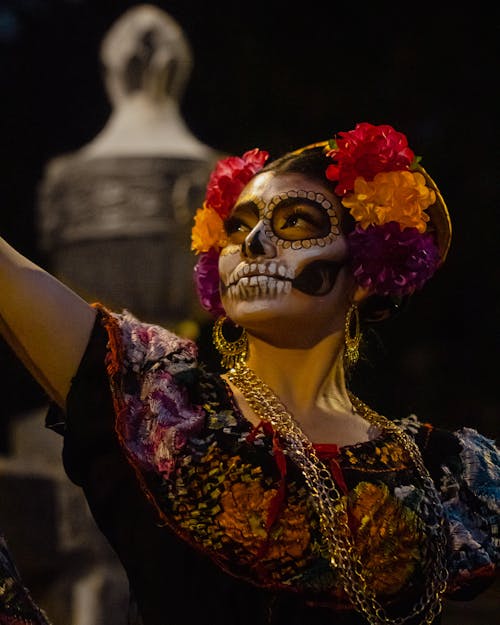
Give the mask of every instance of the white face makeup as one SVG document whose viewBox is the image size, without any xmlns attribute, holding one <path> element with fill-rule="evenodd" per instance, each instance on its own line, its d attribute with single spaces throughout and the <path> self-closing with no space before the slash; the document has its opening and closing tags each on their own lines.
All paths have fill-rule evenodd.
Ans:
<svg viewBox="0 0 500 625">
<path fill-rule="evenodd" d="M 345 294 L 345 271 L 343 267 L 347 254 L 346 240 L 339 226 L 340 202 L 336 196 L 318 183 L 298 174 L 273 175 L 271 171 L 255 176 L 243 191 L 225 225 L 229 243 L 222 251 L 219 262 L 222 301 L 230 319 L 248 328 L 260 320 L 281 315 L 283 319 L 325 313 L 331 318 L 334 300 L 339 304 Z"/>
</svg>

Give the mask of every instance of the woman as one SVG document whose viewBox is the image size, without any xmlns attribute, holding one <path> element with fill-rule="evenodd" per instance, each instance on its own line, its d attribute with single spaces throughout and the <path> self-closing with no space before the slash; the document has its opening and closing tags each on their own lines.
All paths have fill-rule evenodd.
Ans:
<svg viewBox="0 0 500 625">
<path fill-rule="evenodd" d="M 194 623 L 297 625 L 439 623 L 442 598 L 473 598 L 494 579 L 498 564 L 499 453 L 493 442 L 471 429 L 447 433 L 409 416 L 395 424 L 369 408 L 348 390 L 349 373 L 356 364 L 360 342 L 360 317 L 371 322 L 387 317 L 403 300 L 422 287 L 444 261 L 452 233 L 447 208 L 437 188 L 408 145 L 406 137 L 389 126 L 362 123 L 331 141 L 305 147 L 268 164 L 268 153 L 257 149 L 219 162 L 209 182 L 205 202 L 195 216 L 191 247 L 199 256 L 194 276 L 202 306 L 215 315 L 214 343 L 221 354 L 224 372 L 213 371 L 197 359 L 196 345 L 160 327 L 142 323 L 126 311 L 118 314 L 87 303 L 3 243 L 1 260 L 2 296 L 1 313 L 5 335 L 60 409 L 51 421 L 63 424 L 65 467 L 71 479 L 83 487 L 96 521 L 124 563 L 143 624 Z"/>
</svg>

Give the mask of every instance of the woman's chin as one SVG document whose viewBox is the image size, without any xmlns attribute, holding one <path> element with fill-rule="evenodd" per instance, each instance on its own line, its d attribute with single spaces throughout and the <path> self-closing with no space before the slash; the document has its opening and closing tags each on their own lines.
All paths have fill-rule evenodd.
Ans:
<svg viewBox="0 0 500 625">
<path fill-rule="evenodd" d="M 250 330 L 255 329 L 262 329 L 268 324 L 278 324 L 282 326 L 291 325 L 296 332 L 298 323 L 303 324 L 305 319 L 311 318 L 317 310 L 317 305 L 310 296 L 305 296 L 298 292 L 293 294 L 289 294 L 274 298 L 258 297 L 242 300 L 223 300 L 223 304 L 227 314 L 235 323 Z"/>
<path fill-rule="evenodd" d="M 276 301 L 272 303 L 268 300 L 264 298 L 233 302 L 223 302 L 225 310 L 230 318 L 236 323 L 244 327 L 251 327 L 256 323 L 260 323 L 282 316 L 284 312 L 284 304 L 279 305 Z"/>
</svg>

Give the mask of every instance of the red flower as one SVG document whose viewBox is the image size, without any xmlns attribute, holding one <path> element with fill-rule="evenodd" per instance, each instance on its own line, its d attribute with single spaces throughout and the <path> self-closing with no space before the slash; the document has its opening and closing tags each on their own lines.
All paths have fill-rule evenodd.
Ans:
<svg viewBox="0 0 500 625">
<path fill-rule="evenodd" d="M 220 160 L 211 175 L 208 184 L 205 199 L 206 204 L 212 208 L 224 219 L 228 216 L 243 188 L 249 181 L 263 166 L 269 155 L 268 152 L 255 149 L 245 152 L 242 157 L 231 156 Z"/>
<path fill-rule="evenodd" d="M 370 182 L 377 173 L 401 170 L 408 170 L 415 158 L 414 152 L 408 147 L 407 139 L 405 135 L 397 131 L 391 125 L 381 125 L 377 126 L 364 122 L 356 125 L 355 129 L 347 132 L 339 132 L 334 144 L 328 155 L 335 162 L 326 169 L 326 175 L 329 180 L 338 181 L 335 190 L 337 194 L 342 196 L 354 189 L 354 182 L 357 177 L 361 176 Z"/>
</svg>

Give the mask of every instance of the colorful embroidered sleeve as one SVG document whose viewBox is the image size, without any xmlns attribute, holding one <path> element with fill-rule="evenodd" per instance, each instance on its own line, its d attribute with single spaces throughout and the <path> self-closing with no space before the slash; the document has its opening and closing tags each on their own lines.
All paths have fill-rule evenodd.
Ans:
<svg viewBox="0 0 500 625">
<path fill-rule="evenodd" d="M 116 416 L 116 431 L 124 447 L 133 458 L 133 464 L 147 471 L 155 471 L 168 478 L 173 469 L 176 457 L 181 454 L 187 438 L 195 435 L 203 425 L 203 413 L 200 407 L 192 405 L 185 389 L 178 383 L 177 376 L 188 375 L 196 366 L 196 346 L 192 341 L 186 340 L 159 326 L 139 323 L 130 313 L 119 314 L 107 314 L 103 317 L 109 335 L 109 350 L 106 363 L 112 387 Z"/>
<path fill-rule="evenodd" d="M 443 477 L 440 485 L 445 511 L 448 517 L 450 532 L 450 550 L 448 591 L 450 594 L 463 589 L 479 588 L 497 573 L 500 560 L 500 453 L 493 441 L 483 436 L 473 429 L 465 428 L 455 433 L 461 449 L 456 465 L 451 464 L 443 466 Z"/>
</svg>

